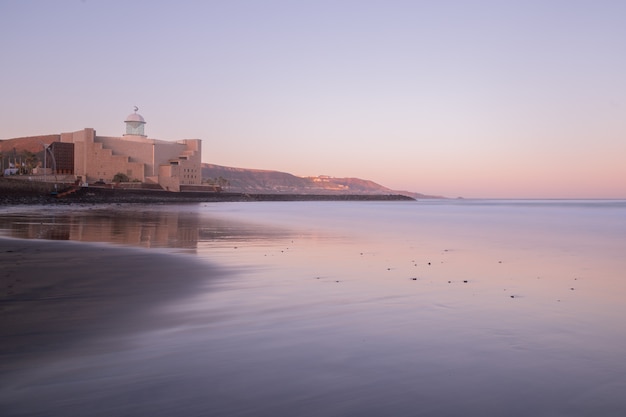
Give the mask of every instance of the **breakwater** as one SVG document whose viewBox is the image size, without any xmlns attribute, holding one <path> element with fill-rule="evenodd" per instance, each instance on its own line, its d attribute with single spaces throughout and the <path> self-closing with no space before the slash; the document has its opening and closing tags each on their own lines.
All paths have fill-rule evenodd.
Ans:
<svg viewBox="0 0 626 417">
<path fill-rule="evenodd" d="M 89 204 L 112 203 L 182 203 L 205 202 L 234 202 L 257 201 L 414 201 L 412 197 L 396 194 L 383 195 L 379 194 L 290 194 L 211 192 L 171 192 L 158 190 L 136 189 L 123 189 L 104 187 L 83 187 L 73 190 L 69 186 L 58 187 L 58 194 L 52 194 L 55 190 L 51 184 L 32 183 L 24 181 L 6 181 L 0 181 L 0 204 L 8 205 L 31 204 L 62 204 L 85 203 Z M 68 190 L 72 190 L 69 194 L 64 192 Z"/>
</svg>

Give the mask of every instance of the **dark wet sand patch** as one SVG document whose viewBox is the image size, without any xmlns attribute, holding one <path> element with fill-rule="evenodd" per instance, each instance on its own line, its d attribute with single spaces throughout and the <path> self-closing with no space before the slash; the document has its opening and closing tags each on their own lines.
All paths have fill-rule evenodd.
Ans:
<svg viewBox="0 0 626 417">
<path fill-rule="evenodd" d="M 217 276 L 217 269 L 193 256 L 160 251 L 59 241 L 0 239 L 0 373 L 17 369 L 23 364 L 106 335 L 125 334 L 160 327 L 172 318 L 158 312 L 158 308 L 207 288 L 209 278 Z"/>
</svg>

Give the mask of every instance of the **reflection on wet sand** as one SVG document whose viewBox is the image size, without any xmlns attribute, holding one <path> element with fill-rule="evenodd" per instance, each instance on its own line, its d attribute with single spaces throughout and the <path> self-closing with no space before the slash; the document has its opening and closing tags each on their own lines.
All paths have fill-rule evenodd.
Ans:
<svg viewBox="0 0 626 417">
<path fill-rule="evenodd" d="M 198 214 L 193 212 L 165 211 L 156 211 L 139 208 L 135 210 L 118 210 L 96 209 L 85 211 L 74 211 L 69 213 L 58 211 L 46 214 L 38 213 L 27 216 L 18 214 L 1 217 L 0 228 L 5 230 L 5 235 L 16 238 L 33 239 L 66 240 L 89 242 L 103 242 L 148 247 L 196 248 L 199 231 Z"/>
<path fill-rule="evenodd" d="M 171 248 L 196 249 L 199 242 L 264 240 L 271 236 L 289 232 L 256 227 L 244 222 L 234 222 L 209 216 L 202 216 L 194 204 L 190 210 L 182 206 L 177 208 L 154 206 L 133 205 L 129 206 L 66 210 L 58 209 L 45 209 L 7 212 L 0 216 L 0 234 L 8 237 L 26 239 L 67 240 L 73 241 L 110 243 L 150 248 Z"/>
</svg>

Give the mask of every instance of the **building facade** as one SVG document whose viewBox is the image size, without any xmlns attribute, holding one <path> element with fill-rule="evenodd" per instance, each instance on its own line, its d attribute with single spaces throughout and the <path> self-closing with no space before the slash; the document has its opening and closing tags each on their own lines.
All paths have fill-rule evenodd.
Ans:
<svg viewBox="0 0 626 417">
<path fill-rule="evenodd" d="M 111 182 L 118 173 L 126 175 L 131 182 L 158 185 L 166 191 L 180 191 L 182 186 L 198 186 L 202 184 L 201 163 L 201 139 L 186 139 L 173 142 L 149 138 L 144 133 L 145 120 L 136 111 L 125 119 L 126 133 L 120 137 L 98 136 L 92 127 L 73 132 L 63 133 L 45 149 L 45 165 L 49 172 L 59 175 L 72 175 L 83 183 L 93 183 L 98 181 Z"/>
<path fill-rule="evenodd" d="M 58 141 L 53 141 L 44 151 L 44 157 L 45 159 L 44 166 L 49 168 L 54 174 L 61 175 L 74 175 L 74 145 L 70 143 L 65 143 Z"/>
</svg>

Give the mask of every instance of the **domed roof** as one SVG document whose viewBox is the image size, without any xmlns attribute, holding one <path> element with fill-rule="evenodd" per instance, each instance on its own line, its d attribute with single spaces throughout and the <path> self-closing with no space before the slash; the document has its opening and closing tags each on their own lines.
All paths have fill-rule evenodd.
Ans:
<svg viewBox="0 0 626 417">
<path fill-rule="evenodd" d="M 128 115 L 125 121 L 126 122 L 133 122 L 146 123 L 144 119 L 141 115 L 136 113 L 131 113 L 133 114 Z"/>
</svg>

